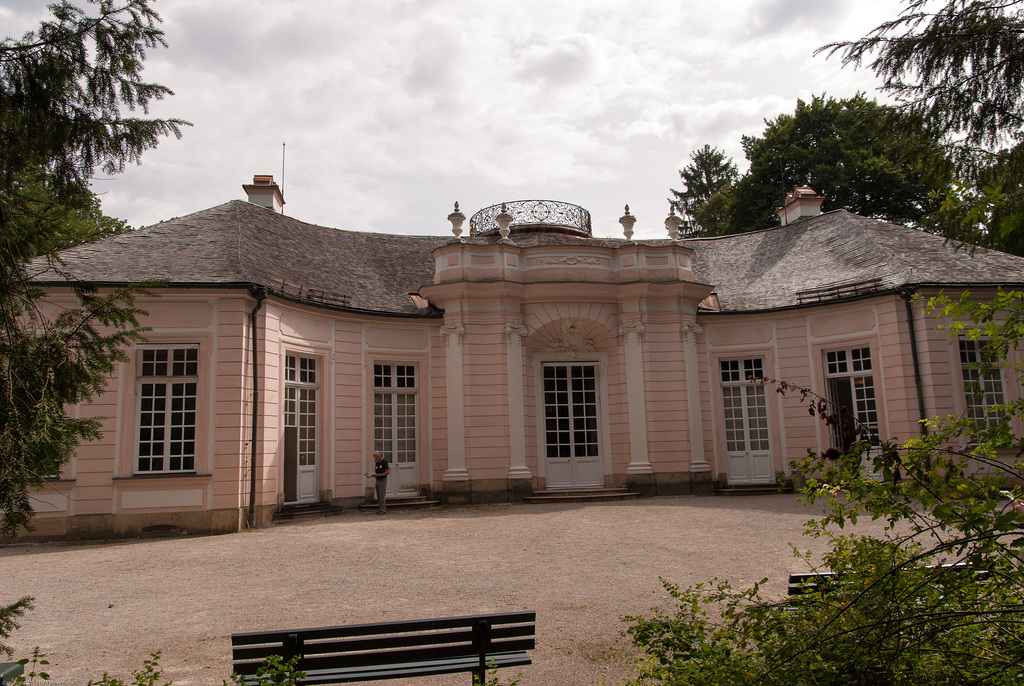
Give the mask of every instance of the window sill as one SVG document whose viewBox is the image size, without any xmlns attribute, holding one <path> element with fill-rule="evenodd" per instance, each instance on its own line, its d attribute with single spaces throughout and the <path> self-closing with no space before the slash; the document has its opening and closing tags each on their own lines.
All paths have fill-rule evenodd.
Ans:
<svg viewBox="0 0 1024 686">
<path fill-rule="evenodd" d="M 126 477 L 114 477 L 112 481 L 119 482 L 133 482 L 149 480 L 186 479 L 206 480 L 212 477 L 212 474 L 199 474 L 195 472 L 181 472 L 177 473 L 139 474 Z"/>
</svg>

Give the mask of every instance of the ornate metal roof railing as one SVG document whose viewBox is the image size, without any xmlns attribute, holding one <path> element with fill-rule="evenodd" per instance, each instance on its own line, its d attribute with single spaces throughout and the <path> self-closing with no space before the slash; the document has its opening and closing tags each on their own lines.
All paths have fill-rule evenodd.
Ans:
<svg viewBox="0 0 1024 686">
<path fill-rule="evenodd" d="M 513 218 L 510 227 L 513 232 L 520 231 L 554 230 L 558 232 L 588 236 L 592 236 L 591 215 L 587 210 L 577 205 L 558 201 L 544 200 L 519 200 L 494 205 L 482 209 L 474 214 L 470 220 L 470 236 L 498 231 L 499 227 L 496 218 L 502 211 L 502 205 Z"/>
</svg>

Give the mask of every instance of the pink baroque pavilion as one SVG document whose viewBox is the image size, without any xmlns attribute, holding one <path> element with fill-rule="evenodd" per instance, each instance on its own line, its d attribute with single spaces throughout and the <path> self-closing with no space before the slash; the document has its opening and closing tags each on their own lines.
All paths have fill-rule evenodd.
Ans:
<svg viewBox="0 0 1024 686">
<path fill-rule="evenodd" d="M 648 496 L 713 492 L 714 488 L 770 484 L 808 449 L 845 448 L 853 438 L 819 423 L 798 400 L 749 381 L 761 377 L 789 380 L 850 407 L 874 439 L 916 437 L 922 417 L 969 413 L 1022 392 L 997 374 L 982 397 L 967 397 L 963 387 L 976 343 L 948 338 L 913 296 L 970 291 L 981 298 L 999 286 L 1024 284 L 1024 259 L 996 252 L 959 253 L 937 236 L 840 211 L 820 214 L 821 198 L 805 187 L 788 195 L 778 228 L 708 239 L 678 238 L 678 220 L 670 216 L 666 239 L 631 240 L 634 218 L 626 210 L 623 239 L 594 238 L 589 213 L 573 204 L 522 200 L 482 209 L 471 218 L 467 236 L 458 206 L 451 216 L 454 236 L 383 235 L 323 228 L 282 215 L 283 198 L 272 177 L 256 177 L 239 200 L 63 252 L 61 272 L 40 267 L 32 276 L 55 309 L 71 301 L 67 276 L 110 288 L 147 280 L 165 283 L 146 301 L 148 340 L 133 347 L 103 394 L 69 412 L 104 418 L 102 440 L 81 445 L 76 457 L 33 498 L 38 536 L 96 537 L 161 531 L 226 532 L 260 524 L 301 507 L 355 508 L 372 498 L 372 451 L 381 450 L 392 465 L 390 496 L 455 504 L 524 501 L 540 493 L 621 490 Z"/>
</svg>

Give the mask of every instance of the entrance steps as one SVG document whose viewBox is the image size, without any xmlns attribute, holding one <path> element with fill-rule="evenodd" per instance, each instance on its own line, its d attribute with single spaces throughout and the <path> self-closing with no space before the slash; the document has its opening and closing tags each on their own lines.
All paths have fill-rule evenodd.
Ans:
<svg viewBox="0 0 1024 686">
<path fill-rule="evenodd" d="M 715 488 L 713 492 L 717 495 L 726 496 L 768 495 L 793 492 L 792 486 L 788 484 L 781 488 L 777 483 L 770 483 L 768 484 L 753 484 L 731 485 Z"/>
<path fill-rule="evenodd" d="M 273 514 L 273 521 L 289 521 L 303 519 L 309 519 L 323 517 L 340 514 L 342 510 L 341 506 L 335 506 L 328 502 L 318 502 L 314 503 L 307 503 L 288 505 L 283 505 L 281 511 Z"/>
<path fill-rule="evenodd" d="M 435 507 L 440 504 L 440 500 L 430 500 L 425 496 L 418 496 L 389 496 L 386 501 L 386 506 L 389 511 L 393 509 L 421 509 Z M 376 500 L 371 500 L 358 506 L 359 510 L 364 511 L 371 510 L 376 511 L 378 507 Z"/>
<path fill-rule="evenodd" d="M 626 488 L 591 488 L 587 489 L 549 489 L 538 491 L 534 491 L 532 495 L 524 498 L 525 503 L 569 503 L 618 501 L 635 499 L 640 497 L 640 493 L 631 492 Z"/>
</svg>

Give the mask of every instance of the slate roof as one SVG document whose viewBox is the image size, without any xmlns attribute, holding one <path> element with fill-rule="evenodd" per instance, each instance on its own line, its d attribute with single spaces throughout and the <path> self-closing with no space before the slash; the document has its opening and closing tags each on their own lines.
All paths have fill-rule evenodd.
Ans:
<svg viewBox="0 0 1024 686">
<path fill-rule="evenodd" d="M 784 308 L 875 291 L 892 290 L 905 285 L 996 285 L 1024 283 L 1024 258 L 994 251 L 977 250 L 973 256 L 963 249 L 958 251 L 941 237 L 913 229 L 837 210 L 788 225 L 751 233 L 715 238 L 684 241 L 695 250 L 693 269 L 698 281 L 713 284 L 723 311 L 737 312 Z"/>
<path fill-rule="evenodd" d="M 342 309 L 402 316 L 421 316 L 408 295 L 434 280 L 433 249 L 456 240 L 451 236 L 416 236 L 364 233 L 327 228 L 305 223 L 247 202 L 235 201 L 63 252 L 64 270 L 75 278 L 102 285 L 161 280 L 172 286 L 266 287 L 280 296 Z M 714 285 L 722 312 L 745 312 L 786 308 L 910 285 L 1024 284 L 1024 258 L 991 251 L 959 252 L 939 237 L 839 210 L 773 229 L 725 237 L 681 241 L 694 250 L 693 268 L 697 282 Z M 621 247 L 623 239 L 572 237 L 563 234 L 527 233 L 511 236 L 519 246 L 547 245 Z M 32 276 L 40 284 L 65 282 L 59 273 L 51 269 Z M 467 242 L 484 244 L 496 242 L 497 236 L 474 236 Z M 641 244 L 666 245 L 668 240 L 640 240 Z"/>
<path fill-rule="evenodd" d="M 238 199 L 208 209 L 62 252 L 63 270 L 78 280 L 104 285 L 164 280 L 169 286 L 263 286 L 284 297 L 350 310 L 414 316 L 420 315 L 408 294 L 433 281 L 434 265 L 431 250 L 452 241 L 453 237 L 374 234 L 334 229 L 309 224 Z M 37 283 L 63 283 L 61 276 L 51 269 L 32 278 Z"/>
</svg>

